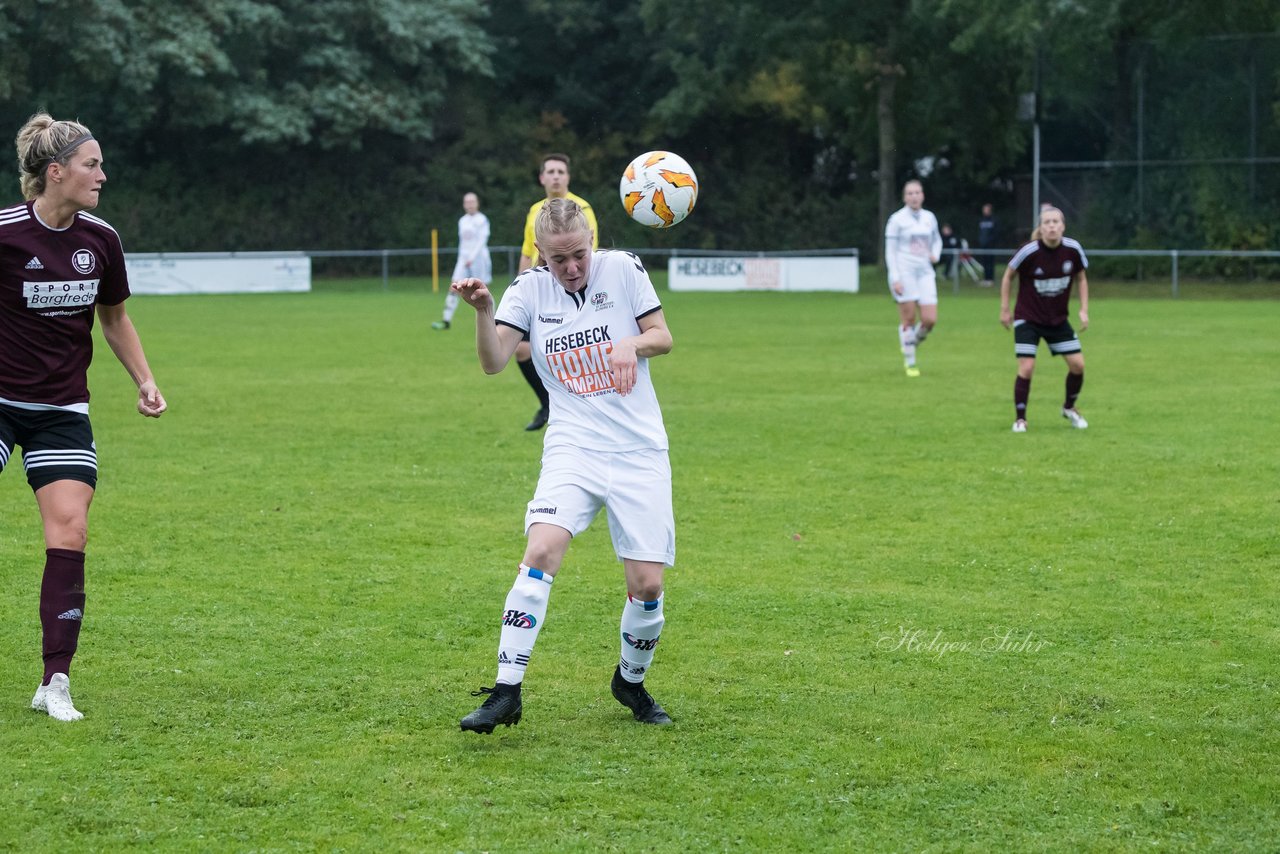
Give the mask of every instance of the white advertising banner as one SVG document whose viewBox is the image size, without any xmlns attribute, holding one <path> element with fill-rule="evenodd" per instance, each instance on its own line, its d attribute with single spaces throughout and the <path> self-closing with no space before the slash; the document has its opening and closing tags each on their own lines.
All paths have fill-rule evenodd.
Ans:
<svg viewBox="0 0 1280 854">
<path fill-rule="evenodd" d="M 137 294 L 210 294 L 289 292 L 307 292 L 311 290 L 311 258 L 301 253 L 202 254 L 125 254 L 131 292 Z"/>
<path fill-rule="evenodd" d="M 796 257 L 676 257 L 668 260 L 669 288 L 674 291 L 829 291 L 859 292 L 859 262 L 857 256 L 800 256 Z"/>
</svg>

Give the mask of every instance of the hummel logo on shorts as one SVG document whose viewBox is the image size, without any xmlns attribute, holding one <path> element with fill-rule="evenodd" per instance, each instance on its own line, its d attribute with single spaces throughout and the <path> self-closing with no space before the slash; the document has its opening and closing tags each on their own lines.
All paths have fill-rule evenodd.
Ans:
<svg viewBox="0 0 1280 854">
<path fill-rule="evenodd" d="M 41 262 L 38 257 L 33 256 L 25 266 L 25 269 L 32 270 L 40 270 L 44 269 L 44 265 Z"/>
</svg>

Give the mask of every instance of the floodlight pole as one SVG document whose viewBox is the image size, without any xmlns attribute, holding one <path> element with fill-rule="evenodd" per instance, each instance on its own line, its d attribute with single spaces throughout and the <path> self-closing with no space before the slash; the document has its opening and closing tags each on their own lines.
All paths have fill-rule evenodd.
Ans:
<svg viewBox="0 0 1280 854">
<path fill-rule="evenodd" d="M 1041 50 L 1039 44 L 1036 45 L 1033 81 L 1033 159 L 1032 210 L 1033 214 L 1032 229 L 1039 225 L 1040 196 L 1040 82 Z"/>
<path fill-rule="evenodd" d="M 1039 222 L 1039 211 L 1040 205 L 1039 201 L 1040 189 L 1040 127 L 1037 119 L 1033 125 L 1033 163 L 1032 204 L 1033 217 L 1032 228 L 1036 227 Z"/>
</svg>

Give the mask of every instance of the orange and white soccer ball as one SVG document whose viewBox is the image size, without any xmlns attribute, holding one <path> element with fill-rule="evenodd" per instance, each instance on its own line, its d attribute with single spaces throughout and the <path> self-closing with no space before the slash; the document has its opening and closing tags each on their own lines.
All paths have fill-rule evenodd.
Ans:
<svg viewBox="0 0 1280 854">
<path fill-rule="evenodd" d="M 695 207 L 699 186 L 695 172 L 684 159 L 674 153 L 663 151 L 651 151 L 636 157 L 627 167 L 621 179 L 619 192 L 624 207 L 630 217 L 638 223 L 653 228 L 668 228 L 682 222 Z"/>
</svg>

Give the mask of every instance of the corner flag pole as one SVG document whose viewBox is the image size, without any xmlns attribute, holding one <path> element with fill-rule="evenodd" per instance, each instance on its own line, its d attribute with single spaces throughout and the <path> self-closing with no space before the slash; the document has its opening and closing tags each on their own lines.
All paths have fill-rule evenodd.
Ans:
<svg viewBox="0 0 1280 854">
<path fill-rule="evenodd" d="M 439 289 L 439 268 L 438 245 L 438 230 L 433 228 L 431 232 L 432 262 L 432 290 L 433 294 L 437 294 Z"/>
</svg>

